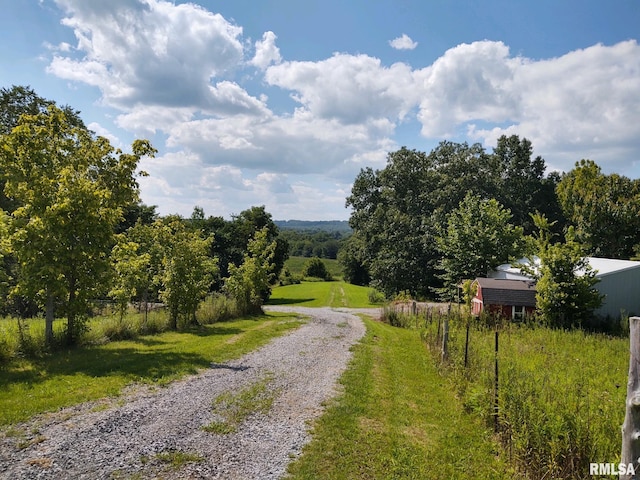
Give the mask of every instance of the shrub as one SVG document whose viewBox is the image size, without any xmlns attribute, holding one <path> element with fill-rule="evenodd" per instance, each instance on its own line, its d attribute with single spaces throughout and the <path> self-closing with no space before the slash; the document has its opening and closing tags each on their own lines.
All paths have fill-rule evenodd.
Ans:
<svg viewBox="0 0 640 480">
<path fill-rule="evenodd" d="M 380 304 L 384 302 L 386 298 L 385 297 L 384 293 L 381 292 L 376 289 L 370 289 L 368 292 L 368 297 L 369 303 L 376 304 Z"/>
<path fill-rule="evenodd" d="M 307 261 L 304 268 L 303 273 L 304 277 L 314 277 L 322 279 L 328 281 L 330 281 L 332 278 L 326 267 L 325 263 L 318 257 L 314 257 Z"/>
<path fill-rule="evenodd" d="M 293 275 L 289 269 L 285 267 L 280 277 L 279 281 L 279 285 L 282 286 L 297 284 L 301 284 L 302 278 L 297 275 Z"/>
<path fill-rule="evenodd" d="M 206 299 L 199 307 L 197 315 L 200 322 L 204 324 L 209 324 L 232 319 L 238 316 L 238 308 L 235 300 L 223 294 L 215 293 L 206 298 Z"/>
</svg>

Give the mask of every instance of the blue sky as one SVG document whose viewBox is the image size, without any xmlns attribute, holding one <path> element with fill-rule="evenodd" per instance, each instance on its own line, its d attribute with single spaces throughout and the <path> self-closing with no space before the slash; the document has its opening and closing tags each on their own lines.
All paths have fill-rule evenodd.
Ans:
<svg viewBox="0 0 640 480">
<path fill-rule="evenodd" d="M 443 140 L 479 142 L 490 152 L 501 134 L 515 134 L 531 139 L 536 155 L 544 156 L 549 170 L 569 171 L 582 157 L 596 161 L 605 171 L 640 178 L 640 3 L 636 0 L 451 1 L 439 0 L 203 0 L 192 2 L 149 0 L 0 0 L 0 86 L 29 85 L 40 95 L 79 110 L 86 124 L 124 150 L 136 138 L 149 138 L 160 153 L 140 166 L 151 175 L 141 180 L 142 201 L 157 206 L 160 213 L 189 215 L 197 204 L 209 215 L 231 216 L 253 205 L 265 205 L 275 219 L 348 219 L 344 203 L 356 174 L 364 167 L 384 168 L 387 153 L 404 145 L 428 152 Z"/>
</svg>

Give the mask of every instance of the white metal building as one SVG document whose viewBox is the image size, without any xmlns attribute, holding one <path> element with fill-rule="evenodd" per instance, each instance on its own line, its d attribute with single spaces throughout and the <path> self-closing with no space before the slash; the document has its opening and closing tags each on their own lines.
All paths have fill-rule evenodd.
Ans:
<svg viewBox="0 0 640 480">
<path fill-rule="evenodd" d="M 593 270 L 597 272 L 596 276 L 600 280 L 594 287 L 605 297 L 602 306 L 594 312 L 598 316 L 618 318 L 623 314 L 628 315 L 640 315 L 640 261 L 632 261 L 591 257 L 586 257 Z M 530 279 L 531 277 L 522 273 L 519 267 L 507 263 L 498 267 L 487 275 L 491 278 L 512 279 Z M 540 266 L 540 259 L 536 257 L 533 259 L 534 269 Z M 517 264 L 530 265 L 530 259 L 521 259 Z M 582 272 L 576 272 L 579 276 Z"/>
</svg>

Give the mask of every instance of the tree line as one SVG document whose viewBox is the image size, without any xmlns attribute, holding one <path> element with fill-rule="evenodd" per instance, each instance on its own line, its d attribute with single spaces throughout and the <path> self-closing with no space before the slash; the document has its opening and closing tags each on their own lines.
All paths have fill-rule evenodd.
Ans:
<svg viewBox="0 0 640 480">
<path fill-rule="evenodd" d="M 53 342 L 53 319 L 67 317 L 66 340 L 72 344 L 86 324 L 93 300 L 109 298 L 124 312 L 130 301 L 164 302 L 168 308 L 171 328 L 177 328 L 179 317 L 193 322 L 198 305 L 207 293 L 219 291 L 234 301 L 239 313 L 256 313 L 270 293 L 270 286 L 279 274 L 287 257 L 288 245 L 278 235 L 278 229 L 264 207 L 252 207 L 227 221 L 221 217 L 205 217 L 203 210 L 197 206 L 189 219 L 176 216 L 158 217 L 154 208 L 140 203 L 138 178 L 147 174 L 139 169 L 140 161 L 157 153 L 148 140 L 134 140 L 129 153 L 114 148 L 107 139 L 96 135 L 85 126 L 77 111 L 41 97 L 28 87 L 14 86 L 0 90 L 0 205 L 0 307 L 2 313 L 27 316 L 40 312 L 45 316 L 47 342 Z"/>
<path fill-rule="evenodd" d="M 584 256 L 594 256 L 628 259 L 640 253 L 640 181 L 615 174 L 605 174 L 593 160 L 582 160 L 568 173 L 545 173 L 546 165 L 542 156 L 533 157 L 533 147 L 529 140 L 513 135 L 500 137 L 494 150 L 488 153 L 481 145 L 443 141 L 429 154 L 404 147 L 388 154 L 386 167 L 380 170 L 362 169 L 356 178 L 345 204 L 352 208 L 350 224 L 354 232 L 340 253 L 346 279 L 357 284 L 372 284 L 389 296 L 409 291 L 413 296 L 451 300 L 463 280 L 486 275 L 489 269 L 525 256 L 539 256 L 543 267 L 537 272 L 539 304 L 544 314 L 557 324 L 582 322 L 601 301 L 592 288 L 596 281 L 584 261 Z M 557 285 L 570 280 L 573 287 L 558 291 Z M 580 267 L 589 273 L 581 278 L 572 275 Z M 561 278 L 568 269 L 573 278 Z M 586 308 L 575 307 L 576 299 Z"/>
<path fill-rule="evenodd" d="M 320 231 L 298 230 L 292 228 L 285 230 L 281 230 L 279 237 L 289 244 L 289 256 L 314 257 L 332 259 L 336 259 L 344 241 L 350 234 L 349 232 L 333 231 Z"/>
</svg>

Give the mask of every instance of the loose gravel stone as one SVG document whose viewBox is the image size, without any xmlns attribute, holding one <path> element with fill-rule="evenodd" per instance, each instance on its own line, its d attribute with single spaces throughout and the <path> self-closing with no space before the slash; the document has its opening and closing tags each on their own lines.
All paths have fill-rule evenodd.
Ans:
<svg viewBox="0 0 640 480">
<path fill-rule="evenodd" d="M 336 383 L 351 357 L 350 348 L 365 334 L 365 327 L 359 318 L 345 310 L 276 307 L 278 311 L 298 312 L 311 318 L 302 327 L 237 360 L 222 364 L 212 364 L 212 368 L 164 387 L 133 386 L 122 397 L 79 405 L 51 414 L 41 415 L 13 428 L 24 434 L 0 437 L 0 479 L 114 479 L 118 478 L 213 479 L 278 479 L 285 473 L 288 463 L 298 455 L 309 438 L 310 423 L 322 413 L 323 402 L 337 394 Z M 220 419 L 214 412 L 212 401 L 225 392 L 239 392 L 259 382 L 265 382 L 274 400 L 268 412 L 252 414 L 229 435 L 205 432 L 202 427 Z M 169 462 L 175 459 L 176 467 Z"/>
</svg>

